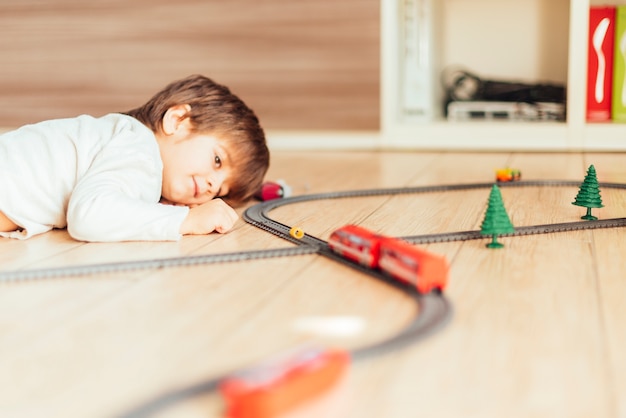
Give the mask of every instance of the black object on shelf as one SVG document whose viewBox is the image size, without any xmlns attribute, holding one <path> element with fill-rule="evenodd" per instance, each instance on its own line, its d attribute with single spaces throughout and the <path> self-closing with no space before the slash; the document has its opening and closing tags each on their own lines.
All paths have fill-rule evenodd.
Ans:
<svg viewBox="0 0 626 418">
<path fill-rule="evenodd" d="M 564 85 L 551 83 L 541 83 L 535 84 L 483 79 L 469 71 L 457 69 L 447 69 L 442 72 L 442 81 L 446 95 L 444 102 L 444 113 L 447 117 L 448 104 L 453 101 L 486 101 L 532 103 L 557 103 L 566 104 L 566 89 Z"/>
</svg>

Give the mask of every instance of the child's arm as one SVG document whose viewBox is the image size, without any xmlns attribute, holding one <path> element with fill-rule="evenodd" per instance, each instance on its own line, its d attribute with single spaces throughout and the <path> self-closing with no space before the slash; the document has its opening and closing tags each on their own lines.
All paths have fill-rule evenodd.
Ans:
<svg viewBox="0 0 626 418">
<path fill-rule="evenodd" d="M 180 233 L 184 235 L 191 234 L 207 234 L 215 231 L 221 233 L 227 232 L 232 228 L 239 217 L 235 210 L 233 209 L 221 199 L 214 199 L 201 205 L 191 207 L 180 228 Z"/>
</svg>

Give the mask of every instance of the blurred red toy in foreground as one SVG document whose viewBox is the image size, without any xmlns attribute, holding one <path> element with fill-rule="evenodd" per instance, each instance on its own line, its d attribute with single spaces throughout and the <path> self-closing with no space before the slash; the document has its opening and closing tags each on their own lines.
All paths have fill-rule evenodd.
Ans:
<svg viewBox="0 0 626 418">
<path fill-rule="evenodd" d="M 249 368 L 228 377 L 223 380 L 220 385 L 220 391 L 227 404 L 227 418 L 274 418 L 325 392 L 338 382 L 348 367 L 349 363 L 349 356 L 346 351 L 335 349 L 324 349 L 308 347 L 278 357 L 267 361 L 255 367 Z"/>
<path fill-rule="evenodd" d="M 260 190 L 255 194 L 255 198 L 259 200 L 264 201 L 288 197 L 291 195 L 291 189 L 283 180 L 279 180 L 276 182 L 272 182 L 268 181 L 263 183 Z"/>
</svg>

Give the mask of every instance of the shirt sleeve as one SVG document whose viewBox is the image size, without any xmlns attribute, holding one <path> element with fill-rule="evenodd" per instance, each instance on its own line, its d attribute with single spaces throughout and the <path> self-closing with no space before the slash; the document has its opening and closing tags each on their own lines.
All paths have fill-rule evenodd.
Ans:
<svg viewBox="0 0 626 418">
<path fill-rule="evenodd" d="M 181 238 L 180 227 L 189 211 L 189 207 L 158 204 L 160 198 L 162 169 L 149 152 L 140 152 L 134 147 L 122 138 L 106 147 L 97 155 L 88 171 L 78 182 L 69 200 L 67 215 L 67 228 L 70 235 L 77 240 L 106 242 L 117 241 L 152 240 L 177 240 Z"/>
<path fill-rule="evenodd" d="M 17 239 L 25 239 L 29 238 L 34 235 L 41 234 L 51 230 L 53 228 L 50 226 L 37 223 L 26 220 L 14 220 L 12 221 L 20 226 L 19 230 L 7 232 L 0 232 L 0 237 L 12 238 Z"/>
</svg>

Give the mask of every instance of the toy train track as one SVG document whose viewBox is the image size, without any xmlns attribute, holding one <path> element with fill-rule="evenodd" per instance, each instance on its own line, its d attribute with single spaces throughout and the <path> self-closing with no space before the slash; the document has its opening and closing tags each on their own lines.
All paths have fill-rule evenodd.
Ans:
<svg viewBox="0 0 626 418">
<path fill-rule="evenodd" d="M 611 228 L 622 227 L 626 226 L 626 218 L 614 218 L 612 219 L 598 220 L 593 222 L 585 221 L 563 223 L 528 226 L 516 227 L 515 233 L 508 233 L 499 235 L 505 237 L 552 233 L 594 229 Z M 421 244 L 479 239 L 483 239 L 486 237 L 479 231 L 467 231 L 463 232 L 457 232 L 437 234 L 431 234 L 400 237 L 403 239 L 414 244 Z"/>
<path fill-rule="evenodd" d="M 120 262 L 95 264 L 89 264 L 64 267 L 8 271 L 0 272 L 0 282 L 55 278 L 62 277 L 85 276 L 99 274 L 123 272 L 142 270 L 168 268 L 244 261 L 268 258 L 295 256 L 316 253 L 316 248 L 298 247 L 284 248 L 239 252 L 199 255 Z"/>
<path fill-rule="evenodd" d="M 283 205 L 318 200 L 405 194 L 458 191 L 477 189 L 487 189 L 492 187 L 494 183 L 473 183 L 471 184 L 428 186 L 405 188 L 360 190 L 307 195 L 269 201 L 251 207 L 243 214 L 246 221 L 258 227 L 297 244 L 301 242 L 289 235 L 290 227 L 273 220 L 269 216 L 269 212 Z M 622 227 L 626 226 L 626 218 L 614 218 L 590 222 L 584 221 L 516 227 L 515 233 L 502 234 L 503 237 L 508 237 L 606 228 Z M 486 238 L 478 230 L 399 237 L 414 244 L 460 241 Z M 549 180 L 545 181 L 524 181 L 508 183 L 499 183 L 499 187 L 578 187 L 581 182 L 569 181 Z M 312 246 L 324 246 L 325 242 L 305 234 L 302 240 Z M 613 189 L 626 189 L 626 184 L 616 183 L 599 183 L 599 187 Z"/>
<path fill-rule="evenodd" d="M 399 289 L 416 302 L 418 315 L 399 333 L 386 340 L 353 350 L 351 354 L 354 359 L 361 359 L 409 344 L 428 335 L 442 326 L 451 316 L 451 305 L 443 295 L 436 293 L 421 295 L 412 287 L 392 279 L 380 272 L 350 261 L 334 253 L 328 246 L 327 242 L 308 234 L 298 240 L 290 235 L 290 227 L 271 218 L 269 212 L 284 205 L 319 200 L 391 195 L 459 191 L 493 187 L 491 183 L 482 183 L 348 191 L 299 196 L 267 201 L 248 208 L 244 214 L 244 219 L 249 223 L 293 243 L 296 247 L 218 254 L 168 258 L 43 269 L 6 271 L 0 273 L 0 282 L 109 273 L 147 269 L 154 269 L 251 260 L 255 259 L 313 254 L 321 255 L 343 265 L 349 266 Z M 223 375 L 197 384 L 168 392 L 122 416 L 127 418 L 147 416 L 173 403 L 214 390 Z M 514 236 L 626 226 L 626 218 L 518 227 L 516 232 L 502 236 Z M 413 244 L 456 241 L 484 238 L 478 230 L 437 234 L 402 237 Z M 562 187 L 579 186 L 581 182 L 567 181 L 524 181 L 511 183 L 501 183 L 500 187 Z M 610 183 L 599 183 L 600 188 L 626 189 L 626 184 Z"/>
<path fill-rule="evenodd" d="M 330 250 L 326 242 L 308 234 L 299 239 L 290 236 L 290 227 L 271 218 L 269 214 L 272 210 L 285 205 L 318 200 L 405 194 L 458 191 L 474 189 L 492 188 L 493 182 L 453 185 L 428 186 L 404 188 L 359 190 L 306 195 L 268 201 L 252 206 L 245 211 L 244 218 L 247 222 L 300 246 L 315 248 L 317 253 L 340 263 L 361 271 L 400 289 L 412 295 L 418 306 L 419 315 L 406 329 L 391 339 L 353 353 L 358 357 L 390 349 L 420 338 L 442 324 L 449 318 L 451 311 L 450 305 L 443 295 L 421 295 L 408 286 L 381 273 L 344 258 Z M 626 218 L 616 218 L 591 222 L 587 221 L 517 227 L 515 233 L 503 234 L 501 236 L 518 236 L 626 226 Z M 414 244 L 470 240 L 486 238 L 479 230 L 401 237 Z M 500 183 L 500 187 L 578 187 L 581 182 L 549 180 L 547 181 L 529 181 L 506 183 Z M 600 188 L 626 189 L 626 184 L 616 183 L 599 183 Z M 420 317 L 428 317 L 429 321 L 420 321 Z M 431 302 L 438 299 L 438 303 Z"/>
<path fill-rule="evenodd" d="M 459 191 L 492 187 L 493 182 L 467 184 L 426 186 L 403 188 L 357 190 L 298 196 L 267 201 L 248 208 L 244 214 L 244 219 L 249 223 L 295 244 L 296 247 L 240 252 L 166 258 L 52 268 L 17 270 L 0 272 L 0 282 L 89 275 L 139 270 L 190 266 L 216 263 L 237 262 L 257 259 L 303 255 L 316 253 L 337 262 L 355 269 L 398 288 L 413 297 L 421 314 L 402 333 L 391 339 L 367 348 L 354 351 L 357 357 L 364 356 L 406 343 L 412 338 L 417 339 L 433 330 L 438 322 L 443 322 L 449 316 L 450 308 L 449 304 L 443 296 L 421 296 L 410 287 L 392 279 L 381 273 L 345 259 L 331 251 L 325 241 L 305 233 L 300 240 L 289 235 L 290 227 L 270 218 L 269 212 L 284 205 L 319 200 L 391 195 Z M 515 232 L 504 236 L 514 236 L 626 226 L 626 218 L 617 218 L 604 220 L 517 227 Z M 479 230 L 401 237 L 415 244 L 468 240 L 484 238 Z M 547 181 L 526 181 L 500 184 L 501 187 L 578 187 L 581 182 L 549 180 Z M 598 183 L 601 188 L 626 189 L 626 184 L 616 183 Z M 430 312 L 439 312 L 432 316 Z M 438 320 L 431 317 L 438 316 Z"/>
<path fill-rule="evenodd" d="M 290 227 L 270 218 L 269 212 L 281 206 L 296 203 L 318 200 L 389 195 L 458 191 L 491 187 L 494 183 L 473 183 L 469 184 L 429 186 L 402 188 L 361 190 L 306 195 L 268 201 L 252 206 L 245 211 L 244 218 L 248 223 L 296 244 L 296 247 L 240 252 L 167 258 L 42 269 L 20 270 L 0 272 L 0 282 L 112 273 L 128 271 L 199 265 L 215 263 L 234 262 L 275 257 L 284 257 L 317 253 L 336 262 L 355 269 L 398 288 L 412 297 L 417 305 L 420 315 L 399 334 L 390 339 L 366 348 L 355 350 L 354 354 L 359 357 L 396 347 L 427 334 L 437 327 L 437 323 L 443 323 L 450 313 L 450 305 L 444 297 L 434 295 L 422 296 L 407 285 L 392 279 L 380 272 L 343 258 L 330 250 L 327 242 L 306 233 L 300 240 L 289 235 Z M 515 232 L 503 236 L 513 236 L 626 226 L 626 218 L 602 220 L 518 227 Z M 479 231 L 467 231 L 402 237 L 415 244 L 476 239 L 484 238 Z M 501 184 L 502 187 L 562 187 L 579 186 L 579 181 L 527 181 Z M 626 184 L 614 183 L 598 183 L 601 188 L 626 189 Z"/>
</svg>

